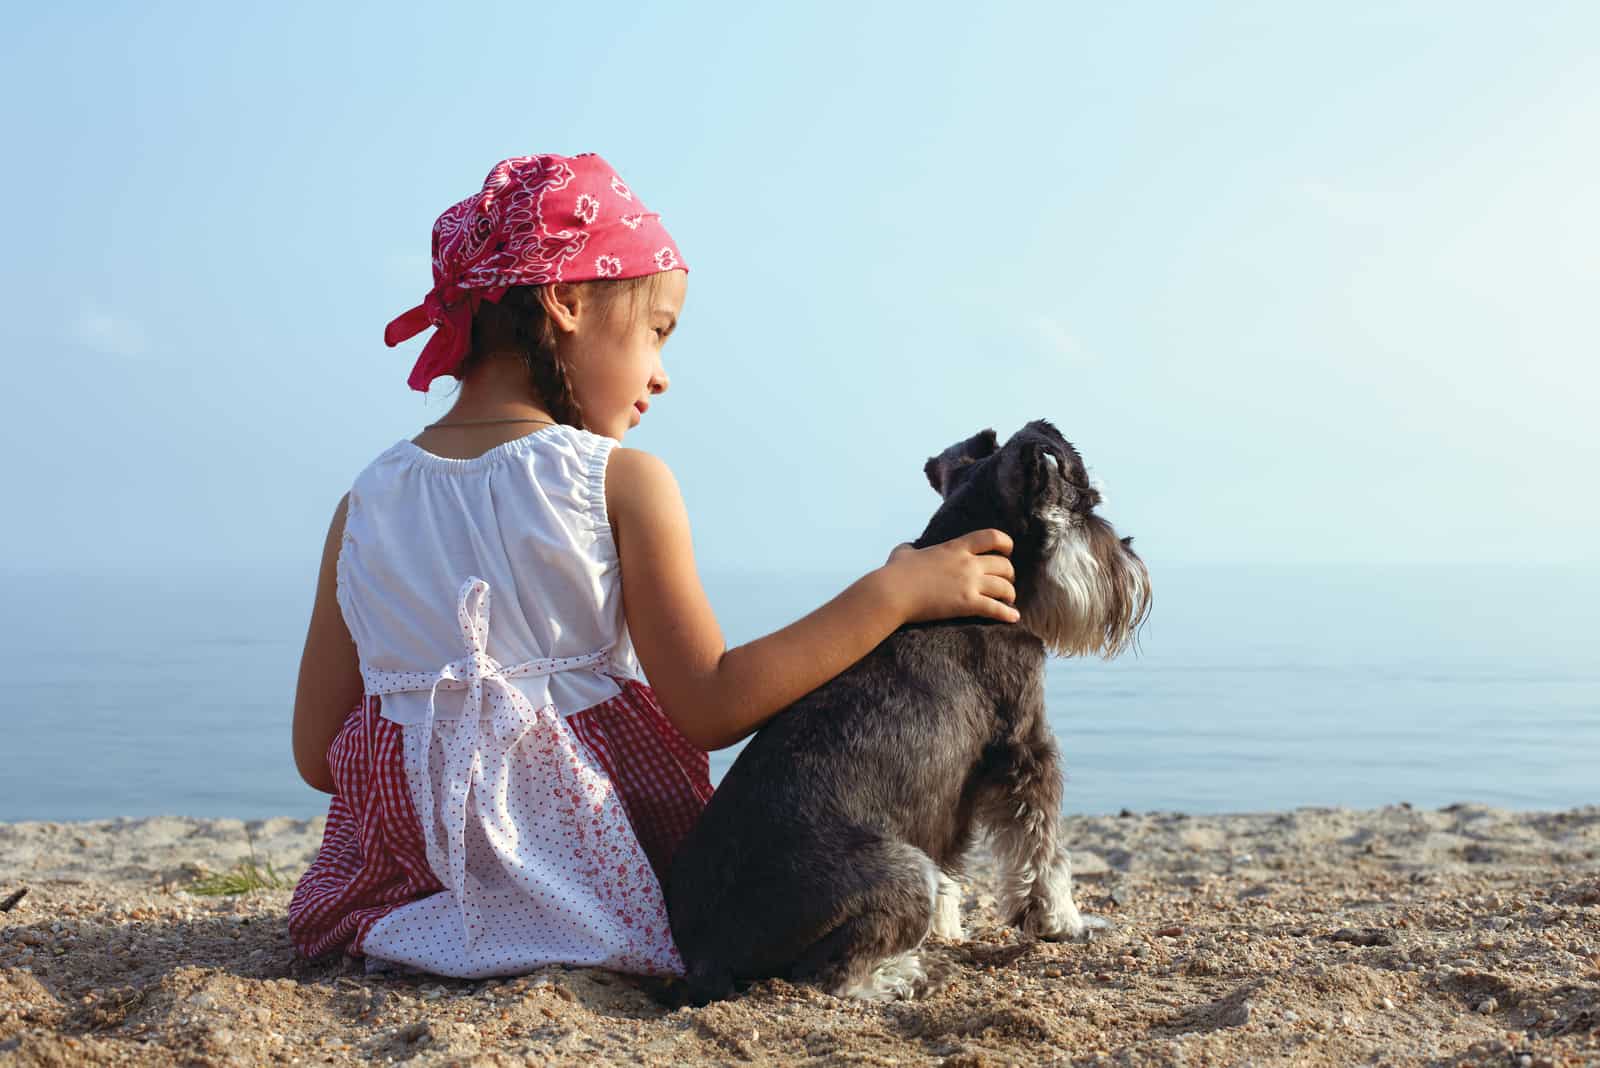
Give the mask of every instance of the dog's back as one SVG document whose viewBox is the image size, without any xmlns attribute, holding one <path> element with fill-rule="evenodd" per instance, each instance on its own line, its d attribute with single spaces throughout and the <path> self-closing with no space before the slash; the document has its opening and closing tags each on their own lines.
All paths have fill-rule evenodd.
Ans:
<svg viewBox="0 0 1600 1068">
<path fill-rule="evenodd" d="M 784 711 L 753 738 L 726 776 L 674 860 L 667 892 L 674 937 L 685 961 L 693 995 L 702 1000 L 725 995 L 732 979 L 804 972 L 809 951 L 838 926 L 855 898 L 901 885 L 920 900 L 929 897 L 927 865 L 952 866 L 969 845 L 972 799 L 967 788 L 990 740 L 1003 728 L 1007 691 L 1026 684 L 1043 670 L 1043 645 L 1029 633 L 988 623 L 943 623 L 902 628 L 854 667 Z"/>
</svg>

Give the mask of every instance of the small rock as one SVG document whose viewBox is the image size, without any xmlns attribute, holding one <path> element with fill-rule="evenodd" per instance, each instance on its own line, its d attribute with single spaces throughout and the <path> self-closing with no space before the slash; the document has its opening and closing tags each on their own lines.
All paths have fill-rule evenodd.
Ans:
<svg viewBox="0 0 1600 1068">
<path fill-rule="evenodd" d="M 1499 931 L 1504 931 L 1510 926 L 1511 922 L 1509 918 L 1505 916 L 1492 916 L 1486 921 L 1488 926 L 1493 929 Z"/>
<path fill-rule="evenodd" d="M 1247 1000 L 1242 1000 L 1236 1005 L 1231 1007 L 1220 1016 L 1219 1021 L 1223 1027 L 1242 1027 L 1248 1024 L 1252 1017 L 1254 1010 L 1252 1003 Z"/>
<path fill-rule="evenodd" d="M 1159 929 L 1155 931 L 1156 936 L 1161 937 L 1175 938 L 1184 935 L 1184 928 L 1180 925 L 1170 925 Z"/>
<path fill-rule="evenodd" d="M 1372 928 L 1357 930 L 1342 928 L 1327 937 L 1332 941 L 1363 947 L 1389 946 L 1394 944 L 1394 936 L 1388 931 Z"/>
<path fill-rule="evenodd" d="M 1395 1006 L 1393 1001 L 1387 997 L 1383 997 L 1380 1002 L 1381 1007 L 1386 1010 L 1393 1010 Z"/>
<path fill-rule="evenodd" d="M 1300 1017 L 1294 1010 L 1286 1010 L 1283 1014 L 1283 1021 L 1290 1023 L 1294 1023 L 1298 1021 Z"/>
<path fill-rule="evenodd" d="M 1498 1008 L 1498 1003 L 1495 998 L 1489 997 L 1478 1003 L 1475 1011 L 1481 1014 L 1493 1014 Z"/>
<path fill-rule="evenodd" d="M 398 1029 L 395 1033 L 396 1037 L 407 1044 L 415 1044 L 429 1037 L 430 1033 L 429 1023 L 425 1020 L 419 1020 L 406 1025 Z"/>
</svg>

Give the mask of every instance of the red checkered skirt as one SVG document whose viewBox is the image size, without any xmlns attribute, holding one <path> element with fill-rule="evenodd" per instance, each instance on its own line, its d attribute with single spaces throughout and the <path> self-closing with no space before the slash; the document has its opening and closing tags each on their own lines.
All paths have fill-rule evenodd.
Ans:
<svg viewBox="0 0 1600 1068">
<path fill-rule="evenodd" d="M 335 784 L 320 852 L 295 887 L 287 912 L 292 946 L 304 957 L 316 957 L 337 949 L 362 957 L 362 941 L 374 923 L 393 909 L 444 890 L 427 862 L 422 829 L 408 787 L 403 764 L 402 727 L 380 716 L 380 697 L 367 694 L 348 716 L 326 753 Z M 712 793 L 707 755 L 683 737 L 664 714 L 651 688 L 641 682 L 618 678 L 619 695 L 566 718 L 566 722 L 611 781 L 658 880 L 663 881 L 672 856 L 697 819 Z"/>
</svg>

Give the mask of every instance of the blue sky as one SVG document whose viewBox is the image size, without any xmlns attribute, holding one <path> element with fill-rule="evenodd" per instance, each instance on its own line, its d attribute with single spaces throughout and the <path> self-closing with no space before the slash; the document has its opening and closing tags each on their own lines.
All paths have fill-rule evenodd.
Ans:
<svg viewBox="0 0 1600 1068">
<path fill-rule="evenodd" d="M 683 484 L 705 570 L 865 570 L 919 530 L 936 501 L 919 473 L 923 458 L 987 425 L 1007 434 L 1035 416 L 1055 420 L 1109 487 L 1109 515 L 1155 565 L 1201 562 L 1593 562 L 1599 536 L 1596 324 L 1600 7 L 1551 1 L 1528 7 L 1451 3 L 1350 4 L 683 5 L 38 5 L 12 15 L 0 51 L 0 85 L 9 100 L 4 361 L 14 403 L 0 430 L 9 521 L 0 536 L 8 568 L 313 567 L 332 506 L 366 460 L 446 410 L 403 383 L 423 339 L 386 350 L 381 328 L 425 293 L 430 223 L 507 154 L 600 151 L 668 224 L 692 268 L 684 320 L 665 353 L 674 385 L 627 443 L 663 455 Z"/>
</svg>

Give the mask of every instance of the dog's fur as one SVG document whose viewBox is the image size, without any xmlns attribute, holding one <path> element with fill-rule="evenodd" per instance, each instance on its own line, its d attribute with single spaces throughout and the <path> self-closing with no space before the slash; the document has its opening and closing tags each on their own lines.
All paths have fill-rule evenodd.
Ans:
<svg viewBox="0 0 1600 1068">
<path fill-rule="evenodd" d="M 972 618 L 903 627 L 848 671 L 783 711 L 758 733 L 735 762 L 672 863 L 667 893 L 673 934 L 685 961 L 691 997 L 701 1001 L 728 994 L 735 979 L 780 976 L 818 983 L 832 992 L 867 997 L 909 996 L 922 976 L 916 950 L 928 934 L 960 938 L 958 874 L 978 833 L 988 833 L 999 871 L 999 904 L 1012 923 L 1041 938 L 1079 937 L 1094 921 L 1080 915 L 1072 899 L 1068 853 L 1057 837 L 1062 782 L 1056 745 L 1045 715 L 1043 682 L 1046 653 L 1115 655 L 1131 642 L 1150 605 L 1145 565 L 1093 509 L 1100 499 L 1078 454 L 1047 421 L 1034 421 L 1000 447 L 989 429 L 929 460 L 924 471 L 943 502 L 915 546 L 930 546 L 981 528 L 997 527 L 1012 536 L 1019 625 Z"/>
</svg>

